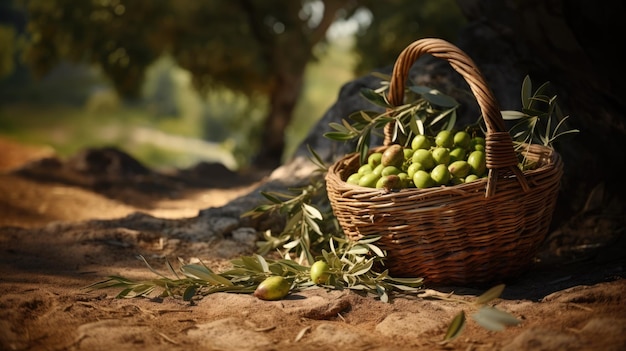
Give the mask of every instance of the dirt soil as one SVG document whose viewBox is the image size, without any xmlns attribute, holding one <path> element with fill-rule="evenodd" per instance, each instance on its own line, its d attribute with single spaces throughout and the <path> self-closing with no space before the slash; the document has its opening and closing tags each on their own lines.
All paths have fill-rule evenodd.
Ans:
<svg viewBox="0 0 626 351">
<path fill-rule="evenodd" d="M 459 302 L 410 296 L 393 296 L 390 304 L 349 291 L 328 291 L 321 289 L 299 292 L 277 302 L 261 301 L 250 295 L 216 293 L 193 303 L 172 299 L 115 299 L 119 289 L 89 291 L 83 288 L 114 274 L 141 279 L 156 278 L 136 256 L 143 255 L 157 270 L 164 266 L 165 258 L 175 263 L 179 257 L 186 262 L 199 258 L 217 271 L 228 266 L 229 259 L 254 252 L 254 243 L 245 235 L 206 242 L 169 236 L 173 229 L 197 228 L 198 210 L 221 206 L 253 190 L 263 179 L 241 176 L 208 164 L 174 176 L 154 173 L 127 159 L 124 164 L 102 170 L 86 169 L 88 153 L 63 163 L 48 148 L 22 145 L 0 137 L 0 350 L 313 350 L 626 350 L 626 287 L 625 272 L 626 244 L 622 209 L 613 212 L 590 209 L 552 232 L 529 272 L 508 282 L 503 295 L 493 305 L 516 316 L 522 323 L 499 332 L 489 331 L 469 319 L 461 337 L 442 345 L 441 341 L 451 320 L 462 308 L 471 316 L 473 307 Z M 435 290 L 468 302 L 486 287 L 439 287 Z M 73 173 L 63 167 L 73 162 Z"/>
</svg>

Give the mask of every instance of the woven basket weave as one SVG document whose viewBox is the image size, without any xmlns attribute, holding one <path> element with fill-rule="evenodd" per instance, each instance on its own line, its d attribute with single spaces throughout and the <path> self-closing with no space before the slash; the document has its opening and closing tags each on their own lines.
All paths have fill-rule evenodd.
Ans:
<svg viewBox="0 0 626 351">
<path fill-rule="evenodd" d="M 426 189 L 409 188 L 396 191 L 363 187 L 346 183 L 346 178 L 360 167 L 359 154 L 347 155 L 332 165 L 326 176 L 326 185 L 332 209 L 348 239 L 357 240 L 365 236 L 382 236 L 377 245 L 387 251 L 386 266 L 392 276 L 423 277 L 426 282 L 437 284 L 455 284 L 484 283 L 514 277 L 527 269 L 548 231 L 556 202 L 563 168 L 560 155 L 551 148 L 533 144 L 516 151 L 510 135 L 506 130 L 498 104 L 472 60 L 456 46 L 439 39 L 421 39 L 408 46 L 399 56 L 394 67 L 387 98 L 394 107 L 403 103 L 406 79 L 410 68 L 421 55 L 427 54 L 446 60 L 468 83 L 481 110 L 486 124 L 486 151 L 488 177 L 470 183 Z M 523 172 L 517 167 L 519 151 L 526 153 L 526 158 L 537 163 L 537 168 Z M 393 126 L 386 125 L 384 146 L 373 148 L 371 152 L 380 151 L 392 143 L 390 135 Z"/>
</svg>

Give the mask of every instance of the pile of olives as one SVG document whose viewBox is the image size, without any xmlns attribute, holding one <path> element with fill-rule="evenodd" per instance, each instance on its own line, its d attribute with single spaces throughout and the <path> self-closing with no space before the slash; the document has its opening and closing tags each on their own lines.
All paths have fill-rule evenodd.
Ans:
<svg viewBox="0 0 626 351">
<path fill-rule="evenodd" d="M 478 136 L 472 137 L 467 131 L 454 132 L 442 129 L 435 137 L 423 135 L 417 135 L 412 139 L 410 147 L 406 147 L 396 144 L 391 145 L 380 151 L 372 153 L 368 156 L 367 162 L 359 167 L 358 171 L 352 174 L 347 178 L 346 182 L 364 187 L 394 189 L 411 188 L 426 188 L 447 185 L 454 185 L 471 182 L 487 175 L 486 169 L 485 138 Z"/>
</svg>

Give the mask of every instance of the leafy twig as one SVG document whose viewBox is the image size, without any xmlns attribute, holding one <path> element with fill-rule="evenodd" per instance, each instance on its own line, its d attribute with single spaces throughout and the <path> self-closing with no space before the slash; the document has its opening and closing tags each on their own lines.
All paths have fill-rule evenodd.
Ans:
<svg viewBox="0 0 626 351">
<path fill-rule="evenodd" d="M 327 230 L 327 225 L 335 218 L 329 213 L 323 213 L 312 204 L 316 201 L 326 200 L 324 182 L 320 179 L 316 179 L 306 186 L 295 189 L 291 189 L 291 193 L 265 192 L 260 193 L 271 203 L 261 205 L 241 216 L 259 217 L 265 215 L 285 216 L 286 220 L 283 231 L 275 235 L 270 229 L 264 232 L 262 241 L 257 242 L 260 254 L 265 255 L 272 250 L 278 249 L 283 257 L 288 257 L 291 253 L 295 254 L 299 263 L 308 262 L 309 265 L 313 263 L 316 252 L 320 252 L 321 248 L 326 245 L 331 234 Z"/>
<path fill-rule="evenodd" d="M 523 82 L 521 91 L 522 111 L 513 111 L 509 110 L 501 111 L 504 120 L 517 121 L 509 130 L 518 151 L 522 148 L 524 144 L 539 144 L 545 146 L 552 147 L 556 140 L 570 134 L 578 133 L 579 129 L 567 129 L 565 122 L 569 117 L 564 115 L 558 104 L 556 95 L 549 95 L 550 82 L 546 82 L 540 86 L 533 92 L 532 87 L 532 83 L 530 77 L 526 76 Z M 523 168 L 527 168 L 525 153 L 521 162 Z"/>
<path fill-rule="evenodd" d="M 122 288 L 121 292 L 116 295 L 117 298 L 147 297 L 151 296 L 168 297 L 180 297 L 187 302 L 196 296 L 202 296 L 218 292 L 252 293 L 264 279 L 273 276 L 282 276 L 292 281 L 292 292 L 313 287 L 323 287 L 333 289 L 350 289 L 377 296 L 383 301 L 388 302 L 390 292 L 407 293 L 416 293 L 421 290 L 422 278 L 392 278 L 386 272 L 380 273 L 373 269 L 376 264 L 381 264 L 385 256 L 384 252 L 373 244 L 379 238 L 371 238 L 355 242 L 335 238 L 330 240 L 330 251 L 323 251 L 322 256 L 329 264 L 330 279 L 324 286 L 318 286 L 310 280 L 310 266 L 302 265 L 290 259 L 267 259 L 260 255 L 244 256 L 231 260 L 231 268 L 221 273 L 216 273 L 204 264 L 182 264 L 180 268 L 181 277 L 177 274 L 170 278 L 152 268 L 144 258 L 140 257 L 152 272 L 161 278 L 148 280 L 134 280 L 119 276 L 110 276 L 105 280 L 85 287 L 89 290 L 112 288 Z M 167 261 L 168 269 L 172 265 Z"/>
<path fill-rule="evenodd" d="M 367 88 L 361 89 L 361 95 L 373 104 L 386 110 L 381 113 L 374 111 L 358 111 L 348 116 L 349 121 L 344 119 L 341 123 L 330 122 L 329 126 L 335 130 L 324 134 L 327 138 L 338 141 L 346 141 L 357 139 L 356 152 L 360 154 L 361 164 L 365 162 L 369 149 L 369 145 L 372 133 L 380 132 L 390 122 L 394 127 L 391 140 L 406 147 L 414 135 L 434 134 L 433 127 L 438 126 L 440 130 L 452 130 L 456 122 L 456 111 L 460 105 L 455 99 L 442 93 L 438 90 L 418 85 L 410 86 L 406 89 L 406 94 L 410 96 L 406 104 L 398 106 L 391 106 L 386 97 L 387 83 L 380 88 L 375 90 Z"/>
</svg>

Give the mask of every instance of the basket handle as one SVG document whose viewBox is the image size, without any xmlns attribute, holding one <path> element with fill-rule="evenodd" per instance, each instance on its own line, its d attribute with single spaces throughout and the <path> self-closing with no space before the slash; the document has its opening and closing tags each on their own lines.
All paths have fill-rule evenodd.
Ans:
<svg viewBox="0 0 626 351">
<path fill-rule="evenodd" d="M 521 170 L 517 167 L 518 161 L 510 134 L 506 129 L 498 103 L 472 59 L 458 47 L 442 39 L 430 38 L 424 38 L 413 42 L 401 52 L 396 61 L 394 66 L 387 97 L 389 102 L 392 106 L 398 106 L 403 104 L 405 91 L 405 86 L 410 68 L 420 56 L 427 54 L 446 60 L 456 72 L 460 74 L 468 84 L 479 106 L 487 127 L 485 152 L 486 156 L 486 165 L 489 170 L 485 197 L 494 195 L 499 171 L 503 173 L 514 174 L 525 192 L 529 190 L 529 186 Z M 384 130 L 385 137 L 384 144 L 390 146 L 393 127 L 393 123 L 388 123 Z"/>
</svg>

